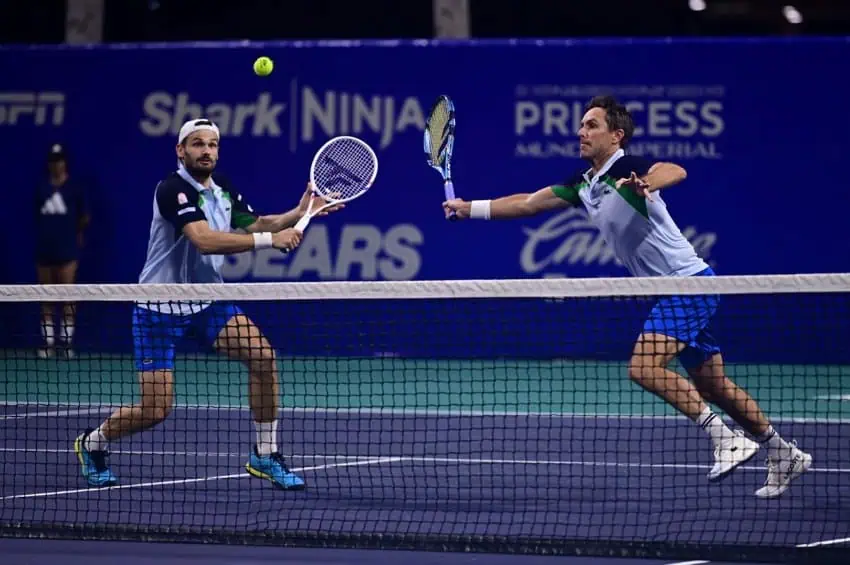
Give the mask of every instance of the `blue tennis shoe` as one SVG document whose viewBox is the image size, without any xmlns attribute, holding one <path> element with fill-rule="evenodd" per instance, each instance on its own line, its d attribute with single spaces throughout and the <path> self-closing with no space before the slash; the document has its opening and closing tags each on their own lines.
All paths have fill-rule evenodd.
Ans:
<svg viewBox="0 0 850 565">
<path fill-rule="evenodd" d="M 88 430 L 77 437 L 74 443 L 74 449 L 82 469 L 82 474 L 89 486 L 96 487 L 104 487 L 117 485 L 118 481 L 106 462 L 108 451 L 89 451 L 85 446 L 85 440 L 93 430 Z"/>
<path fill-rule="evenodd" d="M 287 490 L 303 490 L 305 487 L 305 482 L 301 477 L 290 471 L 280 453 L 275 453 L 265 456 L 260 456 L 255 446 L 252 450 L 249 461 L 245 466 L 249 474 L 255 477 L 267 480 L 280 489 Z"/>
</svg>

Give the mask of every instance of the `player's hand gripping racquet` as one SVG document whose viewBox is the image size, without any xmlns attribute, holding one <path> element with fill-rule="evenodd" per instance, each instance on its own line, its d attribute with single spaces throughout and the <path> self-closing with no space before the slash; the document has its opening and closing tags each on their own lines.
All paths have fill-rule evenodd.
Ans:
<svg viewBox="0 0 850 565">
<path fill-rule="evenodd" d="M 444 180 L 445 200 L 455 199 L 454 187 L 451 179 L 451 161 L 454 143 L 455 125 L 455 113 L 454 104 L 448 96 L 441 95 L 436 101 L 432 107 L 425 125 L 424 138 L 424 149 L 428 164 L 439 172 Z M 457 219 L 455 212 L 451 212 L 448 219 L 453 221 Z"/>
<path fill-rule="evenodd" d="M 378 161 L 376 155 L 370 146 L 358 138 L 347 136 L 339 136 L 328 141 L 317 151 L 311 164 L 310 177 L 313 193 L 325 202 L 321 207 L 313 210 L 315 199 L 311 199 L 305 213 L 293 228 L 303 233 L 312 218 L 327 208 L 351 201 L 365 194 L 375 181 L 378 169 Z"/>
</svg>

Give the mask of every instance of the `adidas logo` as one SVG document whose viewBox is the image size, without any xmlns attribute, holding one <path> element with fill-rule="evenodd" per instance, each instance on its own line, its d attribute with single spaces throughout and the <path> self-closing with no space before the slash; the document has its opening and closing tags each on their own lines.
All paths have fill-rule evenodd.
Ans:
<svg viewBox="0 0 850 565">
<path fill-rule="evenodd" d="M 61 193 L 55 192 L 43 205 L 40 211 L 41 215 L 62 215 L 67 214 L 67 207 Z"/>
</svg>

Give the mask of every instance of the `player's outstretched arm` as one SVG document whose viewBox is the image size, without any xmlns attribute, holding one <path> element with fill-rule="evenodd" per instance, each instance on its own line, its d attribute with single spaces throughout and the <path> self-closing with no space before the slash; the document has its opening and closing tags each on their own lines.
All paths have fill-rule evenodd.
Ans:
<svg viewBox="0 0 850 565">
<path fill-rule="evenodd" d="M 554 187 L 549 186 L 532 193 L 520 193 L 491 200 L 478 200 L 469 202 L 461 199 L 455 199 L 444 202 L 443 208 L 447 218 L 451 211 L 455 212 L 460 219 L 507 219 L 531 216 L 547 211 L 567 207 L 571 205 L 569 201 L 556 194 Z"/>
<path fill-rule="evenodd" d="M 674 163 L 658 162 L 651 165 L 642 159 L 628 156 L 620 160 L 624 162 L 619 168 L 617 187 L 628 186 L 638 194 L 651 201 L 653 192 L 678 184 L 687 178 L 688 174 L 684 168 Z M 619 160 L 615 165 L 620 164 Z"/>
<path fill-rule="evenodd" d="M 294 208 L 281 214 L 259 216 L 255 222 L 245 228 L 249 233 L 262 232 L 271 232 L 275 233 L 295 225 L 307 211 L 311 199 L 314 200 L 312 209 L 315 210 L 327 203 L 323 198 L 314 195 L 312 191 L 312 185 L 308 183 L 307 188 L 301 198 L 298 205 Z M 332 206 L 318 213 L 317 217 L 324 216 L 329 213 L 334 212 L 344 207 L 344 203 L 336 206 Z"/>
<path fill-rule="evenodd" d="M 302 236 L 301 232 L 293 229 L 285 229 L 275 233 L 262 232 L 247 234 L 222 232 L 211 229 L 207 221 L 202 220 L 186 224 L 183 228 L 183 233 L 202 254 L 234 254 L 257 248 L 273 248 L 291 250 L 298 246 Z"/>
<path fill-rule="evenodd" d="M 642 180 L 647 184 L 650 192 L 660 190 L 672 186 L 681 182 L 687 177 L 687 173 L 684 168 L 676 164 L 668 162 L 656 162 L 650 168 Z"/>
<path fill-rule="evenodd" d="M 201 204 L 199 194 L 195 189 L 187 190 L 182 183 L 172 178 L 160 183 L 156 190 L 156 202 L 161 215 L 169 222 L 177 233 L 182 233 L 203 254 L 230 254 L 243 252 L 256 248 L 267 248 L 292 249 L 300 243 L 301 233 L 290 229 L 274 233 L 267 231 L 256 231 L 250 234 L 236 233 L 214 230 L 210 226 Z M 257 223 L 252 209 L 239 194 L 234 192 L 230 195 L 232 204 L 231 228 L 241 228 Z"/>
</svg>

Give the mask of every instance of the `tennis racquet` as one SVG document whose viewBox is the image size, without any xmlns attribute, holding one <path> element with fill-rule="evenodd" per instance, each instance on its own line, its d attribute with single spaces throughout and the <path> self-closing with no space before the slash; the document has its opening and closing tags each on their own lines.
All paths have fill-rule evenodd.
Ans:
<svg viewBox="0 0 850 565">
<path fill-rule="evenodd" d="M 353 200 L 365 194 L 375 181 L 378 170 L 378 160 L 375 153 L 369 145 L 357 138 L 349 136 L 340 136 L 327 141 L 316 153 L 311 164 L 310 175 L 313 194 L 323 199 L 325 204 L 313 211 L 314 198 L 310 199 L 307 211 L 294 227 L 303 233 L 313 217 L 324 209 Z"/>
<path fill-rule="evenodd" d="M 424 149 L 428 164 L 439 172 L 444 180 L 445 200 L 455 199 L 454 187 L 451 179 L 451 163 L 455 134 L 455 113 L 454 104 L 448 96 L 440 95 L 432 107 L 425 125 L 424 138 Z M 457 218 L 455 212 L 451 212 L 448 219 L 453 221 Z"/>
</svg>

